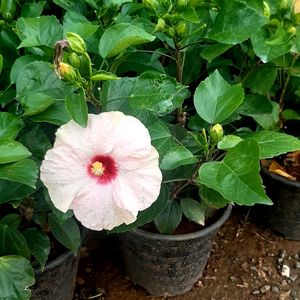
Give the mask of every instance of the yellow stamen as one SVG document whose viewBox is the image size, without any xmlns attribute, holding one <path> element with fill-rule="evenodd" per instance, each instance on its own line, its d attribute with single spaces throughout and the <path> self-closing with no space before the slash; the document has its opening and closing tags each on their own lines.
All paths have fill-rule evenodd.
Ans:
<svg viewBox="0 0 300 300">
<path fill-rule="evenodd" d="M 98 176 L 102 176 L 105 170 L 105 168 L 101 162 L 97 161 L 93 162 L 95 163 L 92 163 L 91 171 L 94 175 Z"/>
</svg>

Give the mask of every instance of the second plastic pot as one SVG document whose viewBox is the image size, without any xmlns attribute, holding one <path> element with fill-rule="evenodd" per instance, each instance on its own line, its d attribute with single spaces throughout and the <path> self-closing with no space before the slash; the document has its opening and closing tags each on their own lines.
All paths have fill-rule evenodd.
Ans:
<svg viewBox="0 0 300 300">
<path fill-rule="evenodd" d="M 205 229 L 192 233 L 177 235 L 165 235 L 152 233 L 139 229 L 132 230 L 120 235 L 124 260 L 128 275 L 134 284 L 138 284 L 146 288 L 148 292 L 154 295 L 165 296 L 172 296 L 182 294 L 190 290 L 194 284 L 201 276 L 209 256 L 213 239 L 215 234 L 228 218 L 232 208 L 230 204 L 216 222 Z"/>
</svg>

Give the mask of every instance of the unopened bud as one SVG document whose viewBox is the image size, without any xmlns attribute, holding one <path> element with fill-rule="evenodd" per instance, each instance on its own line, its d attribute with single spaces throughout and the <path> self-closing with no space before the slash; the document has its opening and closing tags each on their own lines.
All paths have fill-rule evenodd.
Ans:
<svg viewBox="0 0 300 300">
<path fill-rule="evenodd" d="M 81 54 L 85 53 L 86 51 L 86 45 L 83 39 L 77 34 L 72 32 L 68 32 L 67 35 L 67 39 L 69 43 L 70 48 L 75 52 Z"/>
<path fill-rule="evenodd" d="M 278 6 L 278 8 L 279 12 L 283 15 L 287 13 L 290 9 L 291 5 L 290 7 L 290 0 L 283 0 L 279 1 L 280 4 Z"/>
<path fill-rule="evenodd" d="M 177 0 L 177 7 L 180 9 L 184 9 L 188 4 L 188 0 Z"/>
<path fill-rule="evenodd" d="M 69 62 L 71 66 L 73 66 L 75 68 L 79 68 L 80 66 L 81 60 L 79 56 L 75 53 L 73 53 L 75 52 L 71 53 L 68 59 Z"/>
<path fill-rule="evenodd" d="M 144 6 L 148 8 L 149 9 L 156 11 L 159 5 L 158 1 L 156 0 L 143 0 L 143 2 Z"/>
<path fill-rule="evenodd" d="M 175 34 L 175 32 L 174 28 L 170 27 L 169 27 L 167 31 L 168 32 L 166 32 L 169 37 L 174 38 Z"/>
<path fill-rule="evenodd" d="M 223 128 L 221 124 L 217 124 L 212 127 L 211 128 L 209 134 L 211 138 L 211 140 L 215 143 L 216 143 L 221 140 L 221 139 L 223 136 Z"/>
<path fill-rule="evenodd" d="M 184 37 L 187 31 L 187 25 L 185 21 L 181 21 L 177 23 L 175 29 L 177 36 L 182 37 Z"/>
<path fill-rule="evenodd" d="M 296 34 L 296 28 L 294 26 L 290 26 L 287 28 L 287 32 L 293 36 L 297 35 Z"/>
<path fill-rule="evenodd" d="M 163 31 L 164 27 L 165 29 L 166 24 L 164 20 L 165 19 L 160 18 L 159 17 L 158 22 L 155 28 L 155 32 L 158 32 Z"/>
<path fill-rule="evenodd" d="M 263 1 L 264 9 L 264 16 L 268 18 L 270 17 L 271 13 L 271 11 L 269 6 L 267 2 L 265 1 Z"/>
<path fill-rule="evenodd" d="M 58 69 L 59 76 L 66 81 L 71 82 L 76 82 L 78 78 L 78 77 L 75 70 L 74 69 L 71 65 L 64 63 L 60 63 Z"/>
</svg>

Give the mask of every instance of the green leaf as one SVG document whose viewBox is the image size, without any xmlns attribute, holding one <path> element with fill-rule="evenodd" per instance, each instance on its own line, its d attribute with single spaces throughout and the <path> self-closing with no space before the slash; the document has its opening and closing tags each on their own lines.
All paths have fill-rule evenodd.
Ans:
<svg viewBox="0 0 300 300">
<path fill-rule="evenodd" d="M 20 101 L 23 106 L 24 110 L 24 115 L 29 116 L 37 114 L 43 112 L 55 102 L 55 99 L 50 96 L 47 95 L 39 92 L 35 93 L 33 92 L 32 94 L 28 94 L 24 97 Z"/>
<path fill-rule="evenodd" d="M 144 210 L 139 212 L 136 221 L 132 223 L 127 225 L 123 224 L 109 231 L 111 233 L 119 233 L 127 231 L 131 229 L 139 227 L 151 222 L 157 216 L 161 213 L 168 203 L 169 199 L 169 191 L 166 185 L 162 185 L 159 197 L 157 199 L 150 207 Z"/>
<path fill-rule="evenodd" d="M 250 95 L 245 95 L 243 103 L 238 107 L 237 112 L 240 114 L 248 116 L 252 116 L 264 114 L 271 114 L 273 109 L 272 102 L 266 97 L 259 95 L 252 94 Z"/>
<path fill-rule="evenodd" d="M 33 193 L 34 189 L 26 185 L 15 182 L 12 182 L 4 180 L 0 180 L 0 204 L 5 203 L 22 200 L 28 196 Z"/>
<path fill-rule="evenodd" d="M 234 147 L 240 142 L 243 140 L 241 137 L 234 135 L 227 135 L 223 137 L 222 140 L 219 141 L 217 145 L 218 147 L 218 149 L 224 150 L 229 149 Z"/>
<path fill-rule="evenodd" d="M 65 222 L 61 223 L 59 221 L 55 215 L 56 214 L 50 214 L 49 217 L 49 224 L 51 228 L 51 231 L 56 239 L 63 245 L 68 249 L 75 253 L 77 252 L 81 243 L 81 240 L 79 228 L 75 220 L 72 218 L 67 219 Z"/>
<path fill-rule="evenodd" d="M 204 185 L 202 185 L 200 189 L 200 196 L 202 200 L 203 200 L 205 204 L 212 208 L 218 209 L 226 206 L 227 204 L 228 206 L 229 201 L 226 199 L 219 193 L 216 190 L 212 189 L 209 188 Z"/>
<path fill-rule="evenodd" d="M 200 55 L 210 63 L 217 57 L 222 54 L 228 50 L 233 46 L 219 43 L 216 44 L 214 44 L 206 46 L 201 52 Z"/>
<path fill-rule="evenodd" d="M 194 103 L 196 110 L 200 117 L 206 121 L 211 124 L 220 123 L 226 119 L 233 114 L 238 107 L 242 103 L 244 96 L 244 92 L 242 86 L 239 84 L 235 85 L 231 85 L 226 82 L 217 70 L 203 81 L 198 86 L 194 95 Z"/>
<path fill-rule="evenodd" d="M 161 234 L 171 234 L 177 227 L 180 223 L 182 218 L 182 210 L 179 204 L 175 201 L 171 201 L 164 209 L 154 220 L 154 222 L 157 228 Z"/>
<path fill-rule="evenodd" d="M 245 86 L 250 88 L 251 89 L 253 93 L 255 93 L 263 95 L 267 95 L 270 91 L 274 83 L 277 76 L 277 70 L 275 66 L 273 67 L 269 67 L 265 66 L 263 67 L 258 69 L 250 75 L 247 79 L 245 83 Z"/>
<path fill-rule="evenodd" d="M 48 46 L 53 48 L 57 41 L 62 39 L 62 27 L 59 22 L 55 16 L 40 16 L 42 17 L 30 18 L 19 18 L 16 25 L 18 34 L 22 42 L 21 43 L 18 48 L 27 47 Z"/>
<path fill-rule="evenodd" d="M 0 224 L 0 241 L 1 239 L 0 248 L 0 256 L 13 254 L 17 255 L 21 255 L 29 259 L 30 255 L 27 243 L 25 239 L 21 233 L 14 226 L 10 226 L 5 224 Z"/>
<path fill-rule="evenodd" d="M 275 156 L 289 152 L 294 152 L 292 151 L 300 150 L 300 140 L 293 136 L 283 133 L 268 131 L 261 131 L 259 132 L 246 134 L 243 138 L 254 140 L 258 143 L 260 155 L 259 156 L 260 159 L 264 159 L 271 158 Z"/>
<path fill-rule="evenodd" d="M 259 147 L 257 142 L 250 140 L 243 141 L 233 148 L 229 150 L 222 162 L 209 162 L 205 163 L 200 167 L 199 174 L 199 182 L 208 187 L 215 190 L 219 193 L 226 199 L 232 202 L 242 205 L 267 204 L 272 204 L 271 200 L 266 195 L 263 188 L 261 179 L 259 175 Z"/>
<path fill-rule="evenodd" d="M 12 227 L 16 229 L 17 229 L 21 223 L 22 219 L 21 215 L 13 213 L 11 214 L 6 215 L 1 219 L 0 220 L 0 224 L 5 225 L 9 225 L 7 226 Z"/>
<path fill-rule="evenodd" d="M 1 284 L 0 295 L 0 299 L 7 299 L 30 300 L 31 293 L 28 288 L 35 283 L 34 272 L 30 263 L 27 259 L 21 256 L 13 255 L 9 255 L 0 257 L 0 280 Z"/>
<path fill-rule="evenodd" d="M 186 86 L 179 84 L 175 79 L 164 74 L 152 71 L 144 73 L 140 76 L 134 81 L 133 87 L 129 102 L 133 108 L 149 110 L 159 115 L 164 115 L 169 113 L 180 106 L 183 102 L 190 94 Z"/>
<path fill-rule="evenodd" d="M 261 28 L 256 34 L 252 36 L 251 40 L 253 48 L 254 51 L 257 56 L 265 63 L 270 61 L 277 57 L 281 56 L 289 52 L 290 51 L 292 46 L 292 42 L 289 42 L 285 44 L 279 45 L 270 45 L 266 43 L 269 38 L 270 38 L 270 34 L 268 30 L 268 28 Z"/>
<path fill-rule="evenodd" d="M 38 167 L 36 163 L 32 160 L 30 159 L 25 159 L 17 162 L 3 165 L 0 165 L 0 179 L 2 179 L 10 181 L 17 182 L 27 185 L 33 188 L 35 188 L 36 180 L 37 182 L 38 171 Z"/>
<path fill-rule="evenodd" d="M 263 5 L 261 1 L 255 0 L 248 1 L 244 0 L 233 0 L 229 1 L 225 0 L 221 0 L 219 5 L 221 7 L 210 32 L 208 34 L 208 38 L 215 40 L 222 43 L 232 45 L 243 42 L 253 35 L 262 25 L 266 23 L 267 19 L 263 16 Z"/>
<path fill-rule="evenodd" d="M 68 113 L 64 102 L 56 102 L 47 109 L 44 111 L 31 117 L 32 120 L 36 122 L 45 122 L 57 125 L 61 125 L 65 124 L 70 121 L 70 117 Z"/>
<path fill-rule="evenodd" d="M 41 93 L 49 96 L 55 99 L 60 100 L 64 99 L 71 91 L 72 87 L 68 86 L 58 77 L 53 68 L 49 63 L 45 62 L 38 61 L 29 64 L 25 66 L 22 70 L 22 76 L 18 76 L 16 83 L 17 94 L 17 98 L 20 99 L 27 95 L 31 95 L 34 93 Z"/>
<path fill-rule="evenodd" d="M 0 139 L 4 139 L 9 138 L 13 139 L 17 136 L 19 132 L 24 126 L 24 122 L 17 116 L 13 114 L 5 112 L 0 112 Z"/>
<path fill-rule="evenodd" d="M 182 18 L 187 21 L 193 23 L 197 24 L 201 22 L 200 21 L 196 12 L 194 8 L 190 6 L 189 6 L 187 7 L 186 7 L 184 11 L 181 14 Z"/>
<path fill-rule="evenodd" d="M 147 43 L 153 41 L 155 38 L 155 36 L 149 34 L 142 29 L 130 24 L 122 23 L 124 24 L 116 24 L 106 30 L 103 34 L 100 40 L 99 49 L 100 55 L 104 58 L 109 58 L 114 56 L 120 53 L 124 50 L 130 46 L 133 46 Z"/>
<path fill-rule="evenodd" d="M 200 202 L 190 198 L 185 198 L 181 200 L 180 205 L 182 209 L 183 214 L 191 221 L 198 223 L 196 224 L 204 225 L 205 221 L 205 210 L 203 206 L 201 206 Z"/>
<path fill-rule="evenodd" d="M 68 112 L 71 118 L 82 127 L 86 127 L 87 125 L 88 115 L 88 111 L 85 94 L 84 90 L 81 88 L 77 94 L 73 93 L 68 95 L 65 99 L 65 104 Z"/>
<path fill-rule="evenodd" d="M 43 159 L 45 154 L 47 150 L 51 148 L 52 146 L 49 139 L 45 133 L 40 127 L 41 126 L 37 125 L 34 127 L 29 131 L 25 133 L 23 133 L 19 141 L 25 146 L 26 146 L 33 155 L 40 160 Z"/>
<path fill-rule="evenodd" d="M 46 3 L 46 1 L 37 1 L 39 2 L 29 3 L 23 3 L 22 6 L 21 13 L 21 17 L 27 18 L 38 17 L 42 14 L 43 9 Z"/>
<path fill-rule="evenodd" d="M 26 240 L 29 248 L 30 253 L 34 256 L 41 266 L 42 271 L 43 270 L 49 255 L 51 247 L 49 237 L 43 232 L 42 231 L 35 228 L 29 228 L 25 230 L 22 233 Z"/>
<path fill-rule="evenodd" d="M 0 140 L 0 164 L 4 164 L 19 161 L 30 156 L 31 156 L 31 154 L 25 146 L 24 146 L 20 143 L 19 142 L 7 139 L 3 139 L 5 140 Z"/>
<path fill-rule="evenodd" d="M 286 120 L 300 120 L 300 113 L 294 110 L 290 109 L 285 109 L 282 113 L 283 118 Z"/>
<path fill-rule="evenodd" d="M 196 157 L 192 154 L 192 152 L 185 147 L 183 146 L 175 146 L 168 150 L 163 157 L 161 162 L 160 167 L 163 170 L 171 170 L 183 165 L 188 165 L 196 163 L 198 161 Z"/>
<path fill-rule="evenodd" d="M 24 68 L 29 64 L 38 61 L 45 61 L 46 59 L 46 58 L 41 56 L 35 55 L 24 55 L 15 60 L 15 61 L 11 69 L 10 76 L 11 83 L 16 83 L 19 76 L 19 75 L 23 75 L 23 68 Z"/>
</svg>

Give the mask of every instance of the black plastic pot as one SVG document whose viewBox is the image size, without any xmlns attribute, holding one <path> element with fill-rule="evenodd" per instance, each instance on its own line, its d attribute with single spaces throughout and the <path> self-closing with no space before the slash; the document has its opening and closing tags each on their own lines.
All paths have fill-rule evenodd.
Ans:
<svg viewBox="0 0 300 300">
<path fill-rule="evenodd" d="M 254 209 L 254 214 L 259 223 L 272 230 L 283 235 L 287 239 L 296 240 L 300 240 L 300 182 L 292 181 L 271 172 L 264 168 L 263 167 L 261 173 L 264 185 L 265 185 L 267 194 L 274 203 L 272 206 L 256 205 Z"/>
<path fill-rule="evenodd" d="M 35 270 L 35 276 L 36 282 L 32 288 L 32 295 L 31 300 L 72 300 L 74 292 L 77 271 L 78 269 L 79 256 L 74 255 L 74 253 L 68 251 L 63 254 L 48 264 L 47 263 L 42 273 L 40 270 Z"/>
<path fill-rule="evenodd" d="M 122 246 L 123 257 L 128 274 L 133 283 L 141 285 L 151 294 L 159 296 L 173 296 L 185 293 L 191 289 L 196 281 L 200 278 L 209 256 L 214 235 L 229 217 L 232 207 L 230 204 L 220 218 L 212 225 L 202 230 L 193 233 L 177 235 L 165 235 L 152 233 L 139 229 L 132 230 L 120 235 Z"/>
</svg>

